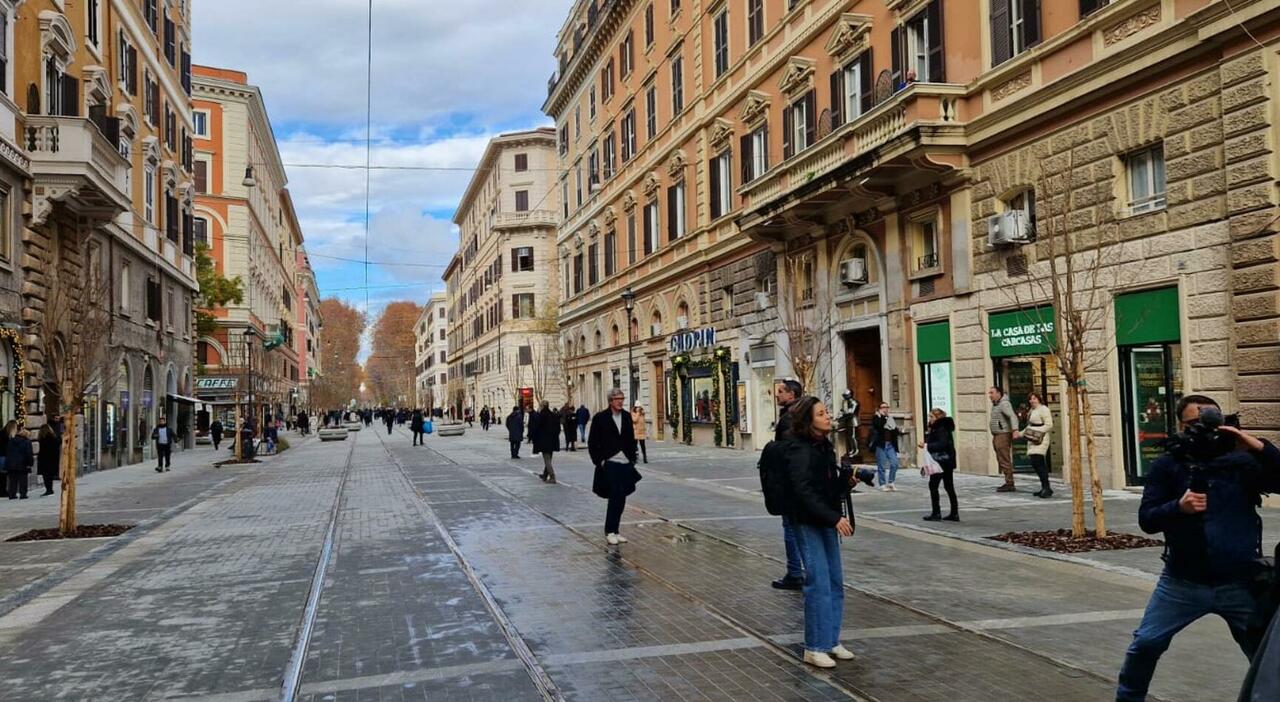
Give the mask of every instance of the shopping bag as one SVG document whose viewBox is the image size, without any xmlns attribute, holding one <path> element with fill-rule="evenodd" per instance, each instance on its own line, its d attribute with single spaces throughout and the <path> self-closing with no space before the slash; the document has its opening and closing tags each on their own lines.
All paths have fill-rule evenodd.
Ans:
<svg viewBox="0 0 1280 702">
<path fill-rule="evenodd" d="M 428 434 L 433 433 L 433 422 L 430 420 L 425 420 L 423 423 L 423 433 Z"/>
<path fill-rule="evenodd" d="M 926 449 L 922 453 L 921 467 L 920 469 L 922 477 L 927 477 L 944 472 L 942 466 Z"/>
</svg>

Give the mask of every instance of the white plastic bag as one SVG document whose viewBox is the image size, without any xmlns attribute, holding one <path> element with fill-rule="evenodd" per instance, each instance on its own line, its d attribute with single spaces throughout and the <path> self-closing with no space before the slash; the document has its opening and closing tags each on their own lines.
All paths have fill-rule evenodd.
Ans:
<svg viewBox="0 0 1280 702">
<path fill-rule="evenodd" d="M 937 474 L 942 473 L 943 469 L 939 462 L 935 459 L 928 450 L 922 450 L 921 465 L 920 471 L 922 477 L 928 477 Z"/>
</svg>

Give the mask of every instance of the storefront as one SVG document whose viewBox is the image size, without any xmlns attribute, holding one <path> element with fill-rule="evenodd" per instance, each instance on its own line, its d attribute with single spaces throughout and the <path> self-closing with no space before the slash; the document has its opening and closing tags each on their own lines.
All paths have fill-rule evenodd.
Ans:
<svg viewBox="0 0 1280 702">
<path fill-rule="evenodd" d="M 916 351 L 919 370 L 919 386 L 921 390 L 921 404 L 917 416 L 926 417 L 933 408 L 940 408 L 949 416 L 954 416 L 954 402 L 952 373 L 950 325 L 948 321 L 919 324 L 916 328 Z"/>
<path fill-rule="evenodd" d="M 195 391 L 194 406 L 197 411 L 197 430 L 202 432 L 207 430 L 214 419 L 220 420 L 227 429 L 235 426 L 235 413 L 241 378 L 237 376 L 202 376 L 195 379 Z"/>
<path fill-rule="evenodd" d="M 25 423 L 22 414 L 25 408 L 25 396 L 22 382 L 23 374 L 23 357 L 18 333 L 10 329 L 0 329 L 0 427 L 6 426 L 9 421 L 17 421 L 21 424 Z"/>
<path fill-rule="evenodd" d="M 668 349 L 671 353 L 671 369 L 667 375 L 669 389 L 667 419 L 675 439 L 691 445 L 730 447 L 736 446 L 739 420 L 737 408 L 738 363 L 732 360 L 731 348 L 716 345 L 716 331 L 713 326 L 701 330 L 680 332 L 669 338 Z"/>
<path fill-rule="evenodd" d="M 1122 403 L 1121 412 L 1124 440 L 1124 461 L 1126 485 L 1141 485 L 1153 461 L 1163 453 L 1162 444 L 1176 428 L 1176 404 L 1183 394 L 1179 295 L 1176 286 L 1117 295 L 1115 299 L 1115 334 L 1119 361 Z"/>
<path fill-rule="evenodd" d="M 1053 415 L 1053 427 L 1049 459 L 1051 472 L 1061 473 L 1063 424 L 1061 408 L 1060 375 L 1054 349 L 1057 342 L 1053 310 L 1049 305 L 1032 308 L 990 314 L 988 320 L 989 353 L 993 363 L 994 384 L 1003 389 L 1019 418 L 1020 424 L 1025 425 L 1029 410 L 1028 395 L 1037 393 Z M 1014 441 L 1014 465 L 1016 471 L 1033 472 L 1027 454 L 1025 440 Z"/>
</svg>

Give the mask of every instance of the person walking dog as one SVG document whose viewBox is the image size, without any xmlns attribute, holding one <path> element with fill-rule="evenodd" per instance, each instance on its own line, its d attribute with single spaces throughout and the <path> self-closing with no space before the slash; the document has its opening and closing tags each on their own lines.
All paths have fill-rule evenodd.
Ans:
<svg viewBox="0 0 1280 702">
<path fill-rule="evenodd" d="M 592 417 L 587 443 L 590 458 L 595 467 L 592 490 L 598 496 L 608 500 L 605 524 L 606 542 L 614 546 L 628 541 L 619 534 L 621 518 L 625 509 L 626 497 L 633 493 L 640 476 L 635 467 L 637 456 L 632 417 L 623 409 L 624 395 L 620 388 L 613 388 L 608 395 L 608 407 Z"/>
</svg>

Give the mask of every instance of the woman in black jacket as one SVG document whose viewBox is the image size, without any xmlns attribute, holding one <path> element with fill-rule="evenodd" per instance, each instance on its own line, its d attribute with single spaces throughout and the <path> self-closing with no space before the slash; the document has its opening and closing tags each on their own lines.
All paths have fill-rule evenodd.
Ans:
<svg viewBox="0 0 1280 702">
<path fill-rule="evenodd" d="M 929 485 L 932 509 L 931 513 L 924 517 L 924 521 L 937 521 L 944 519 L 951 521 L 959 521 L 957 499 L 954 486 L 953 475 L 956 465 L 956 457 L 953 433 L 955 429 L 954 421 L 940 408 L 935 408 L 930 411 L 929 421 L 924 441 L 918 445 L 926 449 L 942 468 L 942 472 L 929 476 Z M 950 502 L 950 513 L 945 517 L 941 517 L 940 508 L 939 482 L 945 487 Z"/>
<path fill-rule="evenodd" d="M 9 499 L 27 499 L 28 479 L 31 468 L 34 464 L 34 455 L 28 432 L 25 428 L 21 428 L 9 437 L 6 447 L 6 460 L 7 490 Z"/>
<path fill-rule="evenodd" d="M 560 418 L 556 412 L 549 407 L 549 403 L 544 400 L 541 404 L 540 409 L 531 419 L 531 426 L 530 435 L 533 446 L 533 452 L 542 456 L 544 464 L 544 470 L 540 476 L 544 482 L 555 483 L 556 479 L 552 461 L 554 452 L 560 451 L 559 440 L 561 428 Z"/>
<path fill-rule="evenodd" d="M 61 438 L 48 422 L 40 428 L 38 435 L 39 452 L 37 456 L 37 471 L 43 480 L 45 490 L 42 496 L 53 495 L 53 481 L 59 477 L 60 466 Z"/>
<path fill-rule="evenodd" d="M 787 517 L 793 527 L 805 570 L 805 581 L 803 587 L 805 620 L 804 661 L 819 668 L 835 667 L 833 657 L 848 661 L 855 656 L 839 642 L 844 598 L 839 536 L 853 536 L 852 524 L 840 511 L 843 498 L 850 488 L 847 480 L 841 480 L 834 449 L 827 437 L 832 427 L 832 420 L 824 404 L 814 396 L 799 399 L 789 410 L 793 441 L 788 451 L 789 505 Z"/>
</svg>

